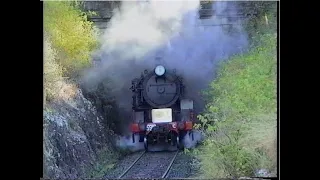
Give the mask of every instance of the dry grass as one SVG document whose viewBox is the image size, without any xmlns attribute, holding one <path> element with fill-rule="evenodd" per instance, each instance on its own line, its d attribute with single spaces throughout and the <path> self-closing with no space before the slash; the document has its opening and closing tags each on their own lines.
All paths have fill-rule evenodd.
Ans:
<svg viewBox="0 0 320 180">
<path fill-rule="evenodd" d="M 69 100 L 75 96 L 78 90 L 78 89 L 75 84 L 65 82 L 63 79 L 62 74 L 62 68 L 58 63 L 56 60 L 57 52 L 52 46 L 50 41 L 45 35 L 44 44 L 44 100 L 46 101 L 57 100 Z"/>
<path fill-rule="evenodd" d="M 202 170 L 201 178 L 230 178 L 246 176 L 253 176 L 255 171 L 259 169 L 266 169 L 270 170 L 272 174 L 276 175 L 277 157 L 277 143 L 276 120 L 274 116 L 270 115 L 262 115 L 253 119 L 252 119 L 247 123 L 231 123 L 233 124 L 218 123 L 217 128 L 214 132 L 208 133 L 207 131 L 207 139 L 204 144 L 200 149 L 198 156 L 201 160 L 201 172 Z M 240 130 L 238 135 L 236 135 L 237 129 Z"/>
<path fill-rule="evenodd" d="M 64 101 L 70 100 L 74 98 L 78 91 L 78 89 L 76 85 L 64 82 L 65 81 L 62 81 L 58 82 L 58 87 L 59 85 L 60 89 L 58 93 L 56 98 L 58 99 L 56 100 L 66 100 Z"/>
<path fill-rule="evenodd" d="M 268 169 L 271 171 L 275 171 L 277 164 L 277 124 L 276 117 L 271 115 L 264 115 L 256 118 L 258 119 L 247 124 L 248 128 L 247 133 L 243 138 L 241 142 L 240 141 L 241 146 L 246 148 L 257 156 L 258 161 L 256 165 L 255 169 Z"/>
<path fill-rule="evenodd" d="M 49 101 L 55 98 L 57 95 L 59 91 L 59 83 L 62 79 L 62 67 L 56 62 L 57 52 L 52 46 L 50 39 L 46 36 L 44 38 L 44 75 L 43 73 L 44 79 L 44 101 Z"/>
<path fill-rule="evenodd" d="M 256 121 L 248 123 L 248 126 L 251 127 L 248 131 L 246 137 L 244 138 L 245 140 L 242 145 L 250 147 L 254 149 L 261 148 L 265 149 L 267 153 L 270 157 L 272 157 L 277 154 L 276 153 L 277 133 L 277 122 L 275 118 L 270 115 L 268 116 L 264 115 L 266 116 L 259 117 L 259 121 Z"/>
</svg>

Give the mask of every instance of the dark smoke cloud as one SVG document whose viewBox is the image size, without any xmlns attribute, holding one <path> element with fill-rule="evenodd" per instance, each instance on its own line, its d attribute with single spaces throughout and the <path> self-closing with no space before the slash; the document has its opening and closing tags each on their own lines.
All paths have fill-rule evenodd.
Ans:
<svg viewBox="0 0 320 180">
<path fill-rule="evenodd" d="M 240 48 L 244 48 L 247 44 L 246 35 L 241 29 L 241 26 L 233 28 L 239 31 L 232 35 L 224 30 L 222 26 L 199 26 L 200 23 L 215 24 L 227 23 L 226 19 L 213 18 L 204 22 L 199 22 L 198 15 L 199 2 L 195 1 L 151 1 L 146 3 L 142 2 L 124 1 L 120 11 L 114 15 L 107 29 L 101 39 L 102 46 L 100 50 L 96 53 L 96 57 L 101 60 L 101 65 L 90 70 L 84 78 L 88 85 L 95 85 L 108 78 L 112 85 L 113 89 L 112 93 L 116 96 L 118 101 L 122 107 L 130 109 L 131 93 L 129 89 L 133 78 L 138 77 L 145 68 L 151 70 L 160 62 L 155 59 L 159 57 L 162 59 L 159 61 L 168 68 L 173 68 L 177 69 L 177 73 L 181 74 L 185 80 L 187 87 L 189 97 L 199 100 L 198 92 L 205 87 L 212 80 L 216 63 L 234 53 L 239 52 Z M 217 15 L 223 13 L 223 10 L 230 7 L 230 2 L 217 2 L 213 5 Z"/>
<path fill-rule="evenodd" d="M 217 62 L 227 58 L 231 55 L 239 52 L 247 47 L 247 40 L 246 35 L 240 26 L 233 26 L 234 33 L 228 33 L 223 26 L 207 26 L 210 24 L 221 24 L 230 23 L 227 19 L 213 17 L 208 20 L 200 21 L 198 18 L 198 10 L 200 3 L 197 1 L 153 1 L 145 2 L 123 1 L 120 11 L 115 14 L 111 20 L 108 27 L 101 38 L 102 47 L 95 55 L 101 62 L 100 66 L 92 68 L 84 77 L 84 82 L 89 87 L 94 87 L 107 79 L 113 90 L 109 93 L 115 96 L 121 108 L 131 110 L 131 93 L 130 89 L 132 79 L 140 76 L 144 69 L 152 70 L 157 64 L 162 63 L 168 68 L 175 68 L 178 74 L 181 74 L 185 82 L 188 97 L 192 98 L 195 102 L 195 108 L 199 111 L 205 106 L 199 95 L 200 90 L 204 89 L 214 77 L 214 73 Z M 226 8 L 236 9 L 231 2 L 218 1 L 213 3 L 213 8 L 216 14 L 235 14 L 235 11 L 223 12 Z M 161 60 L 156 60 L 159 56 Z"/>
</svg>

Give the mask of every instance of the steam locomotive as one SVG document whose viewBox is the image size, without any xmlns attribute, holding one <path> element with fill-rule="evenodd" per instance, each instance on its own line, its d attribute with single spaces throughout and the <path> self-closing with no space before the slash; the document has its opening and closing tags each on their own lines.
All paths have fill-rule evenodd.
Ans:
<svg viewBox="0 0 320 180">
<path fill-rule="evenodd" d="M 132 99 L 132 121 L 131 126 L 132 138 L 133 144 L 135 141 L 144 142 L 144 147 L 147 152 L 150 144 L 154 145 L 160 143 L 168 144 L 182 150 L 183 146 L 181 140 L 186 135 L 190 135 L 193 141 L 194 139 L 192 131 L 194 122 L 193 100 L 184 98 L 185 88 L 182 77 L 176 74 L 176 70 L 168 70 L 162 65 L 157 65 L 153 71 L 149 72 L 146 70 L 141 73 L 141 77 L 133 79 L 131 89 L 133 94 Z M 139 140 L 134 139 L 136 134 L 138 134 Z"/>
</svg>

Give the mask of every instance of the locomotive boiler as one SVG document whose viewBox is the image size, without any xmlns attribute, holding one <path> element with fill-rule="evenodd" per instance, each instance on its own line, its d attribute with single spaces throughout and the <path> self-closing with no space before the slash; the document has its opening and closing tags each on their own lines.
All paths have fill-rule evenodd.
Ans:
<svg viewBox="0 0 320 180">
<path fill-rule="evenodd" d="M 135 141 L 144 142 L 145 150 L 148 150 L 148 146 L 151 144 L 163 143 L 172 145 L 179 149 L 183 148 L 181 140 L 186 135 L 191 136 L 193 141 L 193 134 L 192 132 L 194 121 L 193 100 L 184 98 L 185 88 L 182 77 L 178 75 L 175 70 L 168 70 L 162 65 L 158 65 L 151 71 L 146 70 L 141 73 L 141 77 L 133 80 L 131 89 L 133 94 L 132 99 L 132 116 L 133 121 L 131 125 L 132 138 L 133 144 Z M 135 134 L 139 134 L 139 139 L 135 139 Z"/>
</svg>

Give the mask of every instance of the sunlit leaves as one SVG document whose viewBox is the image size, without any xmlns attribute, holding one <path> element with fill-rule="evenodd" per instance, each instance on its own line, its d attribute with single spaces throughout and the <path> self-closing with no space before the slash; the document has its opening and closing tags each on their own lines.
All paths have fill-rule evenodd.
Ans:
<svg viewBox="0 0 320 180">
<path fill-rule="evenodd" d="M 54 47 L 58 50 L 58 54 L 57 59 L 59 63 L 63 66 L 64 71 L 64 75 L 71 75 L 77 72 L 81 69 L 90 65 L 90 57 L 91 53 L 97 46 L 97 34 L 96 30 L 92 27 L 92 22 L 87 21 L 87 17 L 86 13 L 81 12 L 78 8 L 73 6 L 72 2 L 64 1 L 45 1 L 44 4 L 44 28 L 51 40 Z"/>
</svg>

